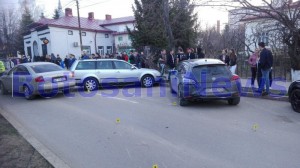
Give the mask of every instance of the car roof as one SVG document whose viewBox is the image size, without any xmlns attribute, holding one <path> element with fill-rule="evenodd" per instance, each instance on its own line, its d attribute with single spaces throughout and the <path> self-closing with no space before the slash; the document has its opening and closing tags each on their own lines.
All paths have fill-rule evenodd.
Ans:
<svg viewBox="0 0 300 168">
<path fill-rule="evenodd" d="M 222 61 L 218 59 L 207 58 L 204 58 L 200 59 L 193 59 L 182 61 L 184 62 L 188 64 L 189 64 L 194 67 L 194 66 L 205 65 L 213 65 L 217 64 L 224 65 L 226 64 Z"/>
<path fill-rule="evenodd" d="M 55 63 L 46 62 L 29 62 L 27 63 L 22 63 L 17 65 L 21 65 L 28 66 L 37 65 L 44 65 L 49 64 L 53 64 Z M 57 64 L 55 64 L 55 65 L 56 65 Z"/>
<path fill-rule="evenodd" d="M 82 60 L 76 60 L 79 61 L 123 61 L 125 60 L 113 59 L 86 59 Z"/>
</svg>

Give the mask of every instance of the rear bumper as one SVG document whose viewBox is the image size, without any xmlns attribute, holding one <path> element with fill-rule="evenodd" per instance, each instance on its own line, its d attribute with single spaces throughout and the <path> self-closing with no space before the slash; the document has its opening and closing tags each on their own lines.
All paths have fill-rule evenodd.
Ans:
<svg viewBox="0 0 300 168">
<path fill-rule="evenodd" d="M 47 83 L 41 84 L 36 86 L 36 90 L 35 88 L 34 94 L 39 94 L 55 92 L 67 90 L 76 86 L 76 82 L 74 81 L 69 81 L 65 82 L 51 83 Z"/>
<path fill-rule="evenodd" d="M 234 98 L 239 98 L 240 96 L 239 92 L 234 92 L 230 93 L 223 94 L 213 95 L 209 95 L 211 94 L 205 95 L 201 95 L 193 94 L 195 95 L 184 96 L 185 99 L 192 100 L 196 100 L 194 101 L 199 100 L 226 100 Z"/>
</svg>

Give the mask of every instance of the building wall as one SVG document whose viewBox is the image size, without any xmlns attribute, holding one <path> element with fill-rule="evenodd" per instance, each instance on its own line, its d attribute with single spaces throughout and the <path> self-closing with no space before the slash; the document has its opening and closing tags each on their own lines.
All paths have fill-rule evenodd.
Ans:
<svg viewBox="0 0 300 168">
<path fill-rule="evenodd" d="M 117 32 L 123 32 L 127 31 L 126 27 L 127 25 L 130 30 L 133 30 L 134 26 L 134 24 L 132 23 L 126 23 L 124 24 L 112 25 L 104 26 L 104 27 Z"/>
</svg>

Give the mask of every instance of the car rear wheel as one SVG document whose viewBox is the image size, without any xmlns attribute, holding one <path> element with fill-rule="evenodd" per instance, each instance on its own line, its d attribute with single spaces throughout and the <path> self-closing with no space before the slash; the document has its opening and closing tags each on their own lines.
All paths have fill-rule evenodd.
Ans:
<svg viewBox="0 0 300 168">
<path fill-rule="evenodd" d="M 141 82 L 143 87 L 152 87 L 154 84 L 154 78 L 153 77 L 149 75 L 145 75 L 144 77 L 143 75 Z"/>
<path fill-rule="evenodd" d="M 291 93 L 291 97 L 290 99 L 291 105 L 294 111 L 300 113 L 300 89 L 294 89 Z"/>
<path fill-rule="evenodd" d="M 36 96 L 34 96 L 32 91 L 26 84 L 23 88 L 24 95 L 27 100 L 31 100 Z"/>
<path fill-rule="evenodd" d="M 97 79 L 93 78 L 88 78 L 86 79 L 85 79 L 83 83 L 84 85 L 84 89 L 86 90 L 93 91 L 98 89 L 99 85 Z"/>
<path fill-rule="evenodd" d="M 239 104 L 240 100 L 240 97 L 236 98 L 232 98 L 228 100 L 228 104 L 231 105 L 235 105 Z"/>
<path fill-rule="evenodd" d="M 5 88 L 2 82 L 0 82 L 0 94 L 2 95 L 6 95 L 8 92 Z"/>
<path fill-rule="evenodd" d="M 187 106 L 189 104 L 188 100 L 187 100 L 184 98 L 183 87 L 182 85 L 179 85 L 178 91 L 178 95 L 179 101 L 180 106 Z"/>
</svg>

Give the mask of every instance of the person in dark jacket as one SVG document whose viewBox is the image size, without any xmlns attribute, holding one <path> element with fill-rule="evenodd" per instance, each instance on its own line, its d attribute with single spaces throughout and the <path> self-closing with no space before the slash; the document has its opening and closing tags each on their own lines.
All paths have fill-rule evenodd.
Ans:
<svg viewBox="0 0 300 168">
<path fill-rule="evenodd" d="M 174 69 L 175 68 L 176 58 L 175 53 L 174 55 L 174 50 L 171 50 L 168 55 L 167 58 L 167 64 L 169 67 L 169 69 Z"/>
<path fill-rule="evenodd" d="M 186 56 L 188 60 L 191 59 L 195 59 L 195 54 L 193 53 L 192 52 L 191 48 L 188 48 Z"/>
<path fill-rule="evenodd" d="M 269 77 L 271 69 L 273 65 L 273 56 L 271 51 L 265 48 L 265 43 L 263 42 L 261 42 L 258 44 L 261 51 L 260 54 L 260 60 L 259 60 L 261 68 L 262 78 L 258 91 L 260 93 L 262 93 L 262 95 L 269 95 L 270 81 Z M 263 91 L 266 84 L 266 90 L 263 94 Z"/>
<path fill-rule="evenodd" d="M 187 59 L 186 55 L 184 53 L 182 48 L 180 47 L 178 47 L 178 52 L 176 58 L 177 56 L 177 59 L 176 64 L 177 64 L 182 61 Z"/>
<path fill-rule="evenodd" d="M 62 59 L 60 58 L 59 54 L 57 54 L 56 61 L 55 63 L 60 66 L 61 66 Z"/>
<path fill-rule="evenodd" d="M 232 73 L 233 74 L 237 73 L 234 71 L 236 71 L 237 63 L 237 56 L 234 49 L 230 49 L 229 52 L 229 62 L 230 70 Z"/>
<path fill-rule="evenodd" d="M 133 64 L 134 66 L 136 63 L 136 58 L 132 51 L 130 53 L 129 59 L 129 63 Z"/>
<path fill-rule="evenodd" d="M 69 69 L 69 59 L 68 55 L 67 55 L 64 60 L 65 67 L 68 69 Z"/>
<path fill-rule="evenodd" d="M 229 56 L 227 55 L 227 51 L 228 50 L 224 49 L 223 48 L 222 53 L 219 57 L 219 60 L 223 61 L 225 64 L 226 65 L 228 66 L 229 64 Z"/>
<path fill-rule="evenodd" d="M 203 53 L 202 48 L 198 47 L 197 50 L 197 54 L 198 58 L 205 58 L 205 54 Z"/>
</svg>

